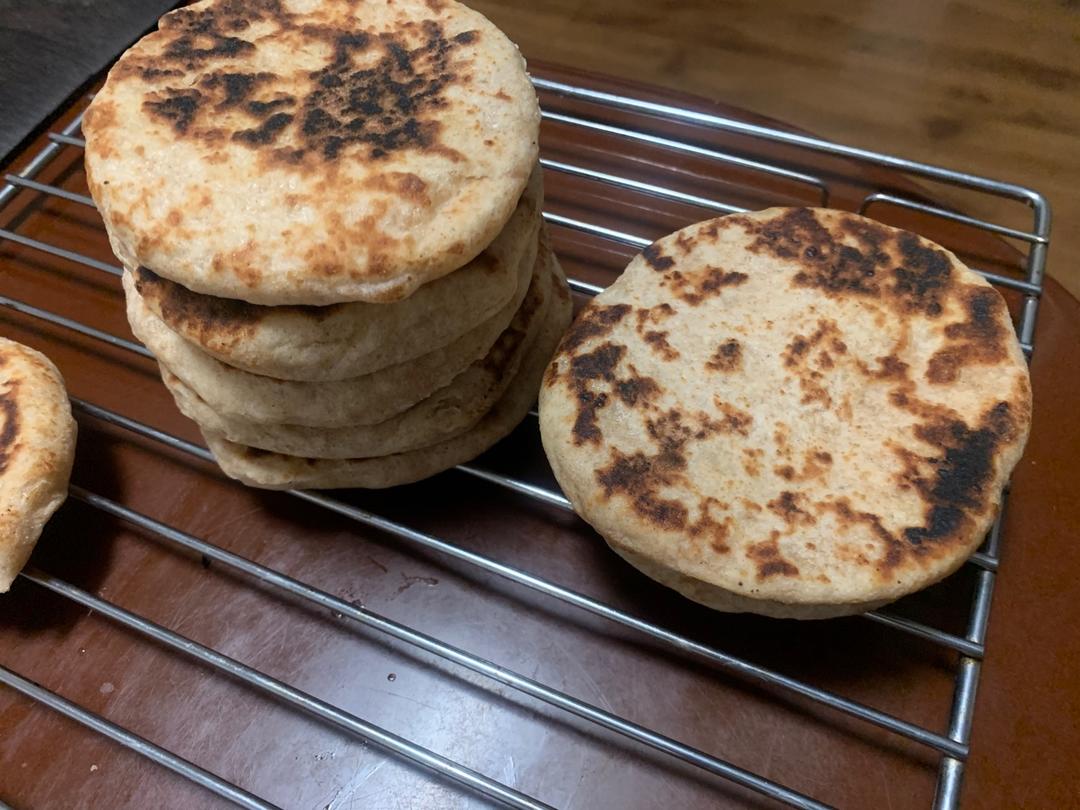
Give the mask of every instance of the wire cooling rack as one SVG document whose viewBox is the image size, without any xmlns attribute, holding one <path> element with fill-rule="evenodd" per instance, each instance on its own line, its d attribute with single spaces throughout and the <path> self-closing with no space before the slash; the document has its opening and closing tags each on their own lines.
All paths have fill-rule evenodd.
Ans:
<svg viewBox="0 0 1080 810">
<path fill-rule="evenodd" d="M 863 194 L 860 211 L 881 204 L 915 212 L 945 224 L 977 229 L 1016 241 L 1024 247 L 1022 274 L 984 273 L 993 283 L 1019 296 L 1017 331 L 1025 353 L 1031 353 L 1050 231 L 1050 209 L 1041 194 L 1026 188 L 712 114 L 536 77 L 544 102 L 544 119 L 553 124 L 634 147 L 638 145 L 712 165 L 720 176 L 732 170 L 804 188 L 817 204 L 828 205 L 833 188 L 832 176 L 791 168 L 798 163 L 748 157 L 754 152 L 718 148 L 692 133 L 722 133 L 816 158 L 842 159 L 863 170 L 886 170 L 987 197 L 1013 200 L 1028 206 L 1034 218 L 1031 229 L 1016 228 L 960 214 L 889 186 Z M 1001 539 L 1000 518 L 968 565 L 976 572 L 965 632 L 958 634 L 886 611 L 866 613 L 864 619 L 955 653 L 955 686 L 946 729 L 937 731 L 765 667 L 522 569 L 325 494 L 292 490 L 285 494 L 391 536 L 402 542 L 504 579 L 644 637 L 677 657 L 688 657 L 712 666 L 716 678 L 733 676 L 798 696 L 824 709 L 879 728 L 933 753 L 940 761 L 934 808 L 956 807 L 964 769 Z M 71 497 L 153 535 L 166 544 L 189 550 L 279 594 L 318 607 L 466 669 L 637 744 L 782 803 L 807 809 L 827 806 L 812 797 L 513 670 L 154 519 L 75 484 Z M 42 570 L 28 568 L 21 577 L 105 617 L 137 635 L 231 677 L 253 691 L 271 697 L 493 801 L 521 809 L 550 806 L 514 786 L 451 759 Z M 0 682 L 241 807 L 274 807 L 257 795 L 259 785 L 240 786 L 2 666 Z M 723 197 L 680 190 L 672 183 L 641 179 L 631 163 L 611 172 L 544 154 L 544 168 L 610 190 L 643 196 L 684 213 L 684 224 L 713 215 L 746 210 Z M 0 214 L 20 194 L 47 195 L 92 208 L 90 197 L 33 179 L 66 150 L 82 150 L 79 113 L 7 180 L 0 193 Z M 78 415 L 105 422 L 193 458 L 211 460 L 206 449 L 87 400 L 72 399 Z M 151 356 L 140 344 L 0 293 L 0 305 L 134 354 Z M 559 510 L 570 510 L 561 492 L 472 463 L 458 470 Z M 554 211 L 544 211 L 550 225 L 604 241 L 640 249 L 652 240 L 619 228 Z M 68 248 L 19 233 L 18 226 L 0 230 L 0 239 L 117 276 L 120 268 Z M 603 286 L 575 277 L 571 286 L 582 295 L 596 294 Z M 655 126 L 623 125 L 630 114 Z"/>
</svg>

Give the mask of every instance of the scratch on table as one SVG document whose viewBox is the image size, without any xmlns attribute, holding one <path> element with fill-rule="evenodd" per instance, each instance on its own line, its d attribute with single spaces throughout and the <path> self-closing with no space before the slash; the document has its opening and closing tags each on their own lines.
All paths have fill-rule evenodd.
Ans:
<svg viewBox="0 0 1080 810">
<path fill-rule="evenodd" d="M 885 801 L 885 810 L 892 810 L 891 791 L 890 792 L 891 781 L 887 777 L 884 769 L 879 767 L 878 772 L 882 785 L 882 795 Z"/>
<path fill-rule="evenodd" d="M 372 687 L 365 687 L 368 691 L 375 692 L 410 702 L 436 712 L 440 711 L 438 707 L 429 703 L 408 696 L 393 692 Z"/>
<path fill-rule="evenodd" d="M 762 765 L 759 772 L 762 774 L 768 774 L 771 764 L 778 742 L 778 735 L 773 727 L 768 732 L 768 745 Z"/>
<path fill-rule="evenodd" d="M 576 656 L 570 654 L 570 653 L 557 638 L 553 638 L 552 642 L 558 648 L 561 653 L 563 658 L 577 669 L 598 699 L 601 707 L 610 712 L 614 711 L 603 690 Z"/>
<path fill-rule="evenodd" d="M 259 505 L 253 505 L 252 507 L 238 514 L 235 514 L 223 521 L 215 522 L 214 527 L 214 531 L 219 531 L 224 528 L 242 521 L 251 515 L 258 513 L 263 511 L 263 507 Z"/>
<path fill-rule="evenodd" d="M 598 767 L 591 769 L 587 764 L 582 769 L 572 792 L 568 798 L 562 804 L 563 810 L 572 810 L 577 802 L 577 797 L 588 776 L 594 784 L 601 783 L 600 774 L 607 769 L 607 764 L 602 764 Z"/>
<path fill-rule="evenodd" d="M 399 595 L 416 584 L 422 584 L 428 587 L 433 587 L 439 584 L 439 580 L 435 577 L 423 576 L 417 576 L 401 573 L 402 584 L 396 590 L 395 596 Z"/>
<path fill-rule="evenodd" d="M 517 784 L 516 764 L 512 753 L 508 753 L 507 758 L 507 766 L 503 771 L 501 781 L 505 784 L 513 786 Z"/>
<path fill-rule="evenodd" d="M 340 786 L 335 794 L 325 806 L 323 810 L 339 810 L 347 801 L 351 807 L 357 798 L 354 793 L 362 787 L 386 764 L 386 760 L 381 758 L 366 766 L 363 761 L 359 762 L 352 778 Z"/>
</svg>

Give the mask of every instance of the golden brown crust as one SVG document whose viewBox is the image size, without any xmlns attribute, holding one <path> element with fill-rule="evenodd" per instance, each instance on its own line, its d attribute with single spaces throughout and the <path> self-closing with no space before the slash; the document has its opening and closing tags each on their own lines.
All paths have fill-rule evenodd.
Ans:
<svg viewBox="0 0 1080 810">
<path fill-rule="evenodd" d="M 0 338 L 0 594 L 6 591 L 30 555 L 45 523 L 65 498 L 73 459 L 76 428 L 62 379 L 53 364 L 40 353 L 12 341 Z"/>
<path fill-rule="evenodd" d="M 578 316 L 548 370 L 541 395 L 541 430 L 554 471 L 575 507 L 626 557 L 644 561 L 694 598 L 780 615 L 834 615 L 896 598 L 949 574 L 975 549 L 996 513 L 1002 486 L 1022 451 L 1032 415 L 1027 371 L 1001 295 L 944 249 L 913 235 L 849 214 L 818 209 L 775 209 L 700 223 L 655 243 Z M 655 313 L 662 313 L 663 347 L 657 347 Z"/>
<path fill-rule="evenodd" d="M 511 383 L 543 324 L 547 310 L 552 306 L 551 285 L 555 272 L 550 251 L 544 250 L 538 258 L 527 294 L 510 322 L 487 352 L 444 386 L 418 402 L 385 420 L 370 424 L 348 424 L 332 428 L 312 427 L 284 422 L 259 423 L 218 413 L 159 359 L 163 378 L 182 412 L 208 432 L 219 434 L 230 441 L 262 450 L 290 455 L 331 459 L 370 458 L 402 453 L 441 442 L 470 430 L 498 401 Z M 416 372 L 405 367 L 400 373 L 408 375 Z"/>
<path fill-rule="evenodd" d="M 89 187 L 105 221 L 115 252 L 128 267 L 143 265 L 196 291 L 266 304 L 325 304 L 350 300 L 391 301 L 465 263 L 493 238 L 509 215 L 535 160 L 539 112 L 518 51 L 488 20 L 454 2 L 436 9 L 419 1 L 333 0 L 316 4 L 293 0 L 205 0 L 163 16 L 158 30 L 143 38 L 118 61 L 84 118 Z"/>
<path fill-rule="evenodd" d="M 570 319 L 572 308 L 565 279 L 556 261 L 552 259 L 550 308 L 546 311 L 540 333 L 523 360 L 520 368 L 506 393 L 472 429 L 450 439 L 421 449 L 380 458 L 362 459 L 315 459 L 271 453 L 232 443 L 217 434 L 204 430 L 207 443 L 225 473 L 250 485 L 269 489 L 358 487 L 381 488 L 419 480 L 464 462 L 485 451 L 513 429 L 527 413 L 533 402 L 547 361 Z"/>
<path fill-rule="evenodd" d="M 545 262 L 550 249 L 544 231 L 540 240 L 533 239 L 533 249 L 521 260 L 519 288 L 499 311 L 451 343 L 401 363 L 343 380 L 301 382 L 250 373 L 221 362 L 177 334 L 151 312 L 136 289 L 132 274 L 126 272 L 123 278 L 129 324 L 140 341 L 219 415 L 260 424 L 288 424 L 333 428 L 351 425 L 374 425 L 392 418 L 450 383 L 473 362 L 485 356 L 516 314 L 526 294 L 536 264 Z M 358 335 L 348 332 L 335 338 L 344 349 L 360 348 Z M 376 340 L 391 333 L 378 328 L 380 324 L 371 320 L 366 331 Z M 348 359 L 343 350 L 336 355 Z"/>
<path fill-rule="evenodd" d="M 321 306 L 261 306 L 239 300 L 198 294 L 141 266 L 132 272 L 138 293 L 150 310 L 177 334 L 228 365 L 265 376 L 289 380 L 330 381 L 354 378 L 417 358 L 448 345 L 501 312 L 507 304 L 525 294 L 537 248 L 543 192 L 542 173 L 537 166 L 510 220 L 490 245 L 464 267 L 421 288 L 405 300 L 385 305 L 359 302 Z M 511 319 L 513 308 L 505 316 L 500 329 Z"/>
<path fill-rule="evenodd" d="M 267 160 L 293 166 L 314 161 L 336 161 L 356 150 L 369 160 L 407 149 L 443 151 L 457 161 L 461 154 L 438 140 L 441 124 L 436 113 L 446 102 L 447 85 L 466 83 L 467 63 L 454 52 L 481 39 L 482 32 L 470 29 L 449 37 L 438 19 L 409 20 L 401 27 L 418 29 L 415 44 L 400 31 L 375 34 L 348 26 L 313 23 L 311 15 L 296 13 L 281 2 L 220 2 L 206 6 L 182 8 L 162 18 L 154 54 L 136 54 L 117 65 L 117 79 L 135 76 L 147 84 L 142 107 L 152 117 L 162 120 L 179 136 L 203 140 L 212 145 L 227 139 L 264 152 Z M 273 23 L 276 35 L 297 34 L 311 44 L 322 44 L 330 50 L 328 64 L 311 74 L 312 82 L 300 96 L 278 90 L 280 76 L 269 71 L 233 72 L 229 63 L 250 58 L 259 47 L 258 40 L 244 38 L 243 33 L 256 23 Z M 395 190 L 419 198 L 426 185 L 414 174 L 404 173 Z M 276 146 L 284 130 L 295 125 L 296 133 L 288 147 Z M 358 70 L 355 55 L 376 52 L 374 59 Z M 193 87 L 174 87 L 192 74 L 200 76 Z M 239 122 L 227 113 L 242 112 Z"/>
</svg>

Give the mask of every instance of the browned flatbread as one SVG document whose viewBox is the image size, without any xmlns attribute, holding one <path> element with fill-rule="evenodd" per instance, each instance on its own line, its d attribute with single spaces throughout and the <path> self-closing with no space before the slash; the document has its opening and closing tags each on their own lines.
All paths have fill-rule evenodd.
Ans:
<svg viewBox="0 0 1080 810">
<path fill-rule="evenodd" d="M 543 188 L 541 171 L 538 166 L 511 219 L 491 244 L 463 268 L 423 286 L 406 299 L 391 303 L 352 302 L 327 306 L 259 306 L 242 301 L 198 294 L 140 267 L 130 274 L 143 303 L 170 329 L 207 354 L 229 366 L 276 379 L 308 381 L 336 381 L 360 377 L 427 355 L 458 342 L 477 347 L 476 357 L 483 353 L 511 318 L 528 284 L 537 249 Z M 489 336 L 479 341 L 460 340 L 471 332 Z M 459 352 L 458 372 L 473 359 Z"/>
<path fill-rule="evenodd" d="M 158 27 L 121 56 L 85 115 L 87 183 L 104 221 L 114 251 L 127 268 L 144 266 L 197 292 L 268 305 L 400 300 L 421 285 L 464 265 L 495 237 L 510 216 L 536 160 L 539 117 L 536 96 L 516 47 L 488 19 L 452 0 L 269 0 L 263 1 L 205 0 L 164 15 Z"/>
<path fill-rule="evenodd" d="M 956 569 L 981 542 L 998 509 L 1002 488 L 1025 446 L 1031 415 L 1029 376 L 1002 297 L 951 253 L 924 239 L 848 213 L 821 209 L 772 209 L 703 222 L 660 240 L 634 259 L 619 280 L 581 312 L 547 372 L 540 400 L 541 432 L 554 472 L 574 506 L 622 556 L 651 576 L 694 599 L 720 609 L 807 618 L 855 613 L 887 602 L 935 582 Z"/>
<path fill-rule="evenodd" d="M 509 433 L 526 415 L 535 398 L 547 361 L 569 322 L 572 311 L 571 297 L 561 269 L 555 261 L 548 277 L 550 296 L 539 335 L 529 348 L 518 371 L 500 400 L 469 430 L 434 444 L 409 451 L 375 458 L 320 459 L 273 453 L 233 443 L 213 431 L 202 429 L 207 445 L 226 474 L 252 486 L 270 489 L 305 488 L 384 488 L 421 480 L 469 460 L 484 452 Z"/>
<path fill-rule="evenodd" d="M 167 362 L 159 359 L 163 380 L 172 393 L 180 410 L 206 431 L 221 435 L 235 443 L 282 454 L 327 459 L 369 458 L 397 454 L 432 445 L 465 432 L 478 422 L 505 393 L 545 321 L 558 268 L 550 251 L 545 251 L 542 261 L 538 262 L 528 292 L 513 318 L 488 351 L 444 386 L 400 413 L 374 424 L 354 424 L 335 427 L 315 427 L 286 423 L 261 423 L 218 413 L 172 371 Z M 403 369 L 402 374 L 414 373 L 409 369 Z"/>
<path fill-rule="evenodd" d="M 65 500 L 74 456 L 76 427 L 62 378 L 52 362 L 38 352 L 15 342 L 0 337 L 0 593 L 6 592 L 32 552 L 46 522 Z"/>
</svg>

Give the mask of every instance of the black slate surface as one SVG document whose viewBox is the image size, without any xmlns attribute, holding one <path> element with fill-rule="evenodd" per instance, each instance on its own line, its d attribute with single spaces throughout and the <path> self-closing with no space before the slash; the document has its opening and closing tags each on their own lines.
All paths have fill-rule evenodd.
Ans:
<svg viewBox="0 0 1080 810">
<path fill-rule="evenodd" d="M 13 151 L 45 121 L 67 98 L 107 65 L 125 48 L 154 26 L 157 19 L 177 2 L 160 0 L 0 0 L 0 163 L 4 163 Z"/>
</svg>

